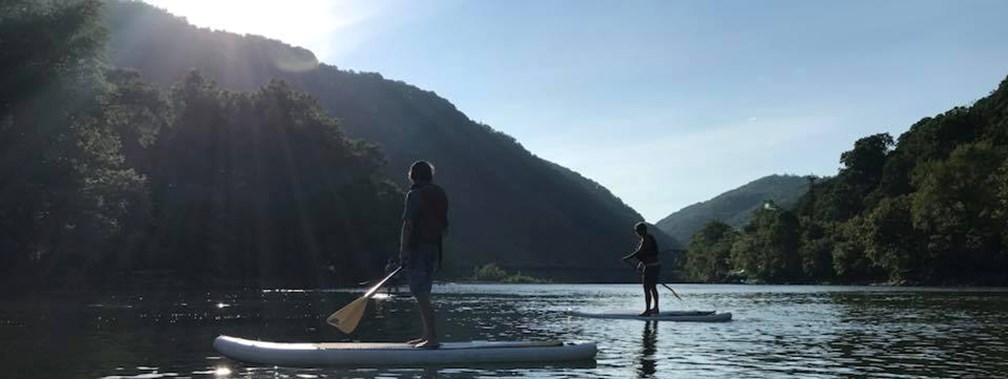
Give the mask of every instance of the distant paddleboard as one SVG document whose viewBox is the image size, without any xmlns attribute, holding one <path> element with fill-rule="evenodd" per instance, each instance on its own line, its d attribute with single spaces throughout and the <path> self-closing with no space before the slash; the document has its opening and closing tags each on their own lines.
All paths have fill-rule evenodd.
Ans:
<svg viewBox="0 0 1008 379">
<path fill-rule="evenodd" d="M 656 315 L 640 316 L 639 312 L 621 311 L 594 313 L 575 311 L 569 311 L 568 314 L 579 317 L 606 319 L 627 319 L 651 321 L 672 321 L 695 322 L 724 322 L 732 320 L 732 316 L 731 312 L 719 313 L 715 311 L 705 311 L 691 310 L 689 311 L 666 311 Z"/>
<path fill-rule="evenodd" d="M 227 336 L 220 336 L 215 339 L 213 346 L 220 353 L 233 359 L 262 364 L 292 366 L 355 366 L 372 367 L 414 365 L 439 365 L 462 364 L 556 362 L 592 360 L 597 355 L 597 348 L 595 342 L 565 343 L 557 341 L 522 341 L 500 342 L 493 341 L 445 342 L 438 349 L 428 350 L 417 349 L 406 343 L 364 342 L 292 343 L 257 341 Z"/>
</svg>

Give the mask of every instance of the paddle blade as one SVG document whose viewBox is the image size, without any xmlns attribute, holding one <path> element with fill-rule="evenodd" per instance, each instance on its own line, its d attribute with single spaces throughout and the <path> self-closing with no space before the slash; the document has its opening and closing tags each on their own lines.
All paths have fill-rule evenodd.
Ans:
<svg viewBox="0 0 1008 379">
<path fill-rule="evenodd" d="M 329 324 L 337 328 L 344 333 L 349 334 L 354 331 L 362 318 L 368 303 L 369 297 L 361 297 L 333 313 L 326 320 Z"/>
<path fill-rule="evenodd" d="M 346 334 L 353 332 L 359 323 L 367 306 L 368 299 L 376 293 L 381 287 L 402 270 L 402 267 L 399 267 L 384 278 L 377 284 L 370 289 L 362 296 L 329 316 L 326 321 L 331 325 L 336 327 Z"/>
</svg>

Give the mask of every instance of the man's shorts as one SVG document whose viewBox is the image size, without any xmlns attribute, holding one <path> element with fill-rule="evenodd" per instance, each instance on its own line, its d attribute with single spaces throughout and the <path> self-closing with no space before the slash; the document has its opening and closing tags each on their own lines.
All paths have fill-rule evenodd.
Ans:
<svg viewBox="0 0 1008 379">
<path fill-rule="evenodd" d="M 414 296 L 423 295 L 429 295 L 431 291 L 433 279 L 433 273 L 437 259 L 439 248 L 434 245 L 422 243 L 411 249 L 409 256 L 409 267 L 405 268 L 410 291 Z"/>
<path fill-rule="evenodd" d="M 642 279 L 643 285 L 648 287 L 657 285 L 659 273 L 660 265 L 645 265 L 642 274 Z"/>
</svg>

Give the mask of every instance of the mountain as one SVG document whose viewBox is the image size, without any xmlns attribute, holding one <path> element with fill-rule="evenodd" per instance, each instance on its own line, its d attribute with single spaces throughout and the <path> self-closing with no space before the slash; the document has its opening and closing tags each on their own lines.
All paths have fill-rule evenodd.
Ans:
<svg viewBox="0 0 1008 379">
<path fill-rule="evenodd" d="M 509 270 L 545 275 L 560 280 L 626 280 L 626 271 L 612 269 L 620 264 L 616 257 L 637 243 L 630 226 L 643 218 L 604 188 L 574 172 L 533 155 L 511 137 L 468 118 L 445 98 L 402 82 L 385 79 L 379 74 L 348 71 L 320 62 L 310 51 L 265 38 L 197 28 L 162 10 L 137 2 L 109 1 L 106 10 L 110 39 L 107 56 L 114 66 L 139 69 L 145 80 L 164 86 L 172 84 L 194 69 L 223 88 L 252 91 L 276 77 L 316 98 L 321 107 L 337 118 L 348 136 L 378 144 L 387 158 L 383 173 L 405 189 L 407 166 L 418 158 L 432 161 L 436 168 L 435 181 L 447 189 L 450 200 L 450 241 L 445 253 L 445 268 L 454 273 L 468 272 L 474 265 L 496 262 Z M 656 231 L 663 246 L 678 247 L 679 242 Z M 390 256 L 392 251 L 375 253 Z"/>
<path fill-rule="evenodd" d="M 752 212 L 763 204 L 766 200 L 771 200 L 784 207 L 789 207 L 795 204 L 799 198 L 807 192 L 809 184 L 805 177 L 790 175 L 770 175 L 753 181 L 742 186 L 719 195 L 709 200 L 691 205 L 669 215 L 656 223 L 657 227 L 679 241 L 689 241 L 694 233 L 702 228 L 710 221 L 717 220 L 736 228 L 740 227 L 750 220 Z"/>
</svg>

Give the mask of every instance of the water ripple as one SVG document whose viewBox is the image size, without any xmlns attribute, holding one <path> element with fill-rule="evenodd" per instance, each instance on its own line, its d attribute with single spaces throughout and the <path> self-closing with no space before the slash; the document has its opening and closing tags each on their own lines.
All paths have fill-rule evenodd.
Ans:
<svg viewBox="0 0 1008 379">
<path fill-rule="evenodd" d="M 347 337 L 324 323 L 325 316 L 357 296 L 359 291 L 272 290 L 268 291 L 219 293 L 125 293 L 109 295 L 51 294 L 37 299 L 0 302 L 0 363 L 12 377 L 157 378 L 187 376 L 212 378 L 471 377 L 649 377 L 902 378 L 1005 377 L 1008 367 L 1008 292 L 1000 289 L 961 290 L 870 287 L 677 285 L 684 302 L 663 296 L 662 309 L 708 309 L 734 312 L 734 322 L 714 324 L 585 319 L 566 316 L 568 308 L 589 311 L 643 308 L 639 288 L 632 285 L 451 285 L 435 287 L 440 331 L 446 340 L 486 340 L 549 339 L 598 341 L 600 352 L 594 364 L 518 367 L 406 368 L 290 368 L 242 364 L 219 356 L 209 344 L 217 334 L 286 341 L 402 341 L 419 334 L 420 325 L 412 299 L 395 293 L 372 302 L 356 334 Z"/>
</svg>

